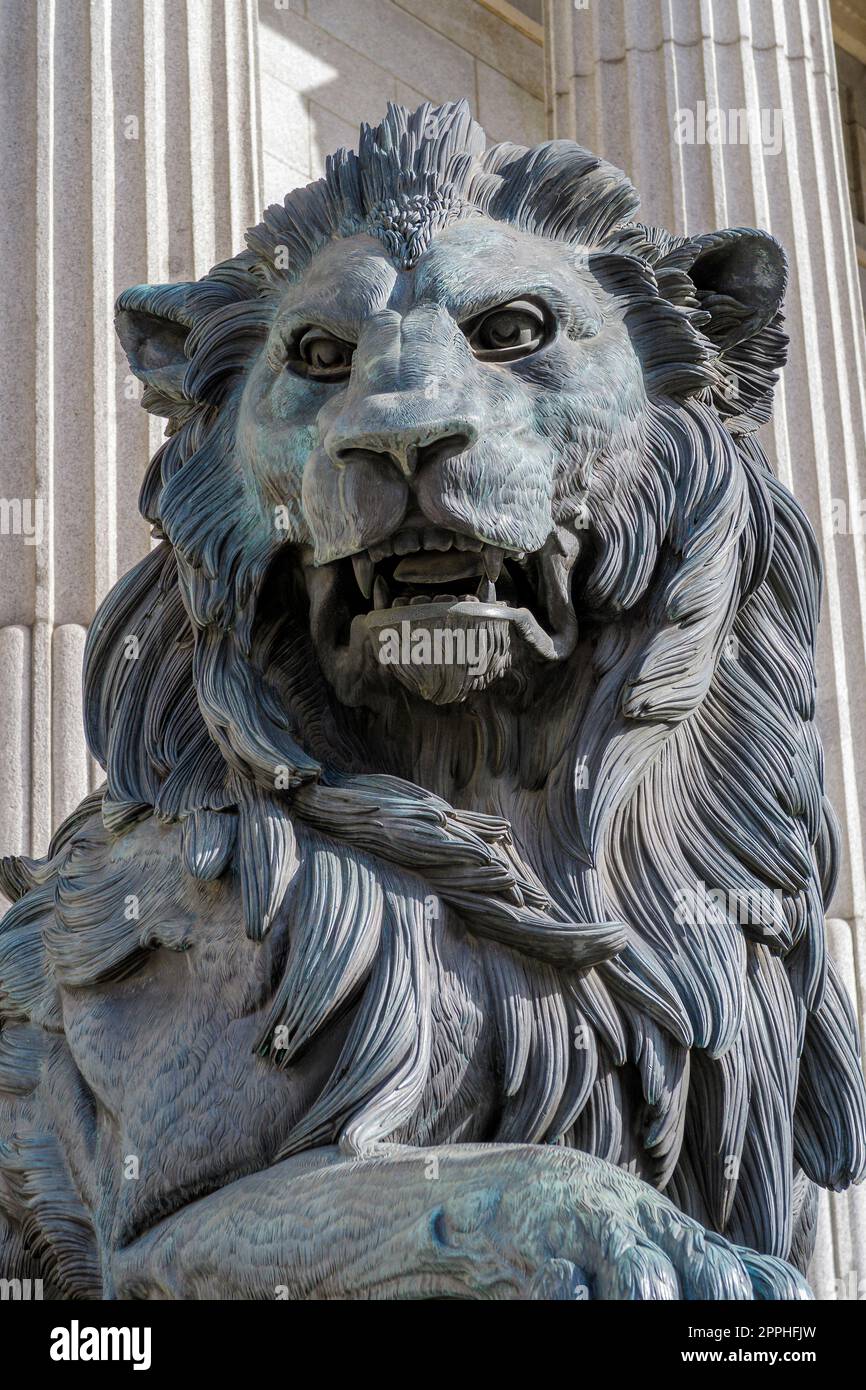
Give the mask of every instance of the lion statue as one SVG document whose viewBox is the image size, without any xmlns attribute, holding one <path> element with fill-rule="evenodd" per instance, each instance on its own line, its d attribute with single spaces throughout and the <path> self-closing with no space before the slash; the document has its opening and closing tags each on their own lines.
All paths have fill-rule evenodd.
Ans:
<svg viewBox="0 0 866 1390">
<path fill-rule="evenodd" d="M 247 234 L 247 249 L 193 283 L 137 286 L 119 296 L 116 327 L 148 409 L 169 423 L 140 495 L 157 543 L 104 600 L 89 633 L 84 680 L 88 742 L 107 779 L 57 831 L 46 858 L 3 860 L 3 888 L 15 901 L 0 927 L 0 1235 L 4 1272 L 43 1279 L 51 1296 L 108 1298 L 759 1299 L 805 1297 L 818 1185 L 840 1191 L 866 1169 L 866 1105 L 855 1018 L 825 944 L 824 911 L 835 883 L 837 840 L 814 722 L 819 559 L 810 524 L 771 471 L 757 438 L 784 358 L 785 255 L 769 234 L 743 228 L 684 238 L 638 222 L 636 194 L 624 174 L 569 141 L 490 147 L 462 102 L 389 113 Z"/>
</svg>

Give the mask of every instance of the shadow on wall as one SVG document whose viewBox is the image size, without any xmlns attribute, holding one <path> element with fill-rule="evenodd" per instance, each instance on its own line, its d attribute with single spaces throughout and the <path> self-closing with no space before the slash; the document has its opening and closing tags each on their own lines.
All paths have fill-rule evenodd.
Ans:
<svg viewBox="0 0 866 1390">
<path fill-rule="evenodd" d="M 414 108 L 426 99 L 437 102 L 465 96 L 491 139 L 535 143 L 545 138 L 543 51 L 540 44 L 475 0 L 448 0 L 432 9 L 428 0 L 364 0 L 259 0 L 259 52 L 261 72 L 264 202 L 281 201 L 288 190 L 322 176 L 325 156 L 341 146 L 356 146 L 359 123 L 380 121 L 390 100 Z"/>
</svg>

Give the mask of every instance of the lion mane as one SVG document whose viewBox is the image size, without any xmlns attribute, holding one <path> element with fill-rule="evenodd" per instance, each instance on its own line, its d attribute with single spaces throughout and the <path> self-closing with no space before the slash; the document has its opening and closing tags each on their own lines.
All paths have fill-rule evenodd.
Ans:
<svg viewBox="0 0 866 1390">
<path fill-rule="evenodd" d="M 638 1172 L 702 1222 L 745 1246 L 796 1259 L 793 1216 L 807 1182 L 839 1190 L 864 1173 L 866 1116 L 856 1023 L 825 944 L 824 913 L 836 879 L 837 833 L 823 792 L 813 670 L 821 569 L 811 526 L 773 475 L 754 432 L 767 417 L 785 346 L 778 284 L 760 324 L 747 321 L 733 272 L 721 290 L 708 272 L 728 251 L 725 233 L 682 239 L 636 222 L 637 195 L 621 173 L 572 143 L 490 147 L 461 103 L 409 113 L 399 108 L 328 160 L 324 178 L 268 209 L 244 251 L 191 284 L 133 287 L 118 299 L 118 327 L 150 411 L 168 418 L 168 437 L 148 467 L 140 504 L 159 541 L 106 598 L 90 630 L 85 667 L 87 737 L 107 781 L 56 837 L 52 873 L 30 860 L 6 861 L 5 884 L 23 897 L 5 923 L 6 940 L 51 899 L 58 919 L 49 948 L 57 978 L 73 986 L 130 974 L 155 942 L 150 926 L 122 915 L 127 881 L 65 873 L 61 848 L 87 835 L 90 855 L 147 816 L 181 828 L 185 874 L 239 892 L 248 936 L 261 941 L 278 919 L 291 927 L 259 1053 L 268 1065 L 287 1068 L 337 1016 L 354 1011 L 342 1053 L 329 1080 L 281 1152 L 337 1141 L 356 1153 L 387 1137 L 415 1143 L 468 1139 L 570 1144 Z M 586 249 L 595 276 L 623 302 L 648 385 L 642 449 L 626 491 L 602 448 L 585 497 L 593 563 L 581 574 L 582 602 L 599 615 L 581 674 L 567 662 L 550 677 L 548 725 L 531 740 L 516 738 L 518 719 L 487 704 L 481 730 L 460 711 L 405 723 L 401 709 L 374 722 L 339 706 L 319 669 L 286 558 L 301 535 L 301 496 L 270 497 L 238 462 L 233 430 L 247 366 L 264 341 L 277 294 L 330 239 L 372 231 L 400 264 L 412 265 L 442 225 L 478 213 Z M 734 899 L 770 905 L 747 922 L 729 901 L 684 914 L 683 899 L 702 885 L 725 885 Z M 497 813 L 472 805 L 466 790 L 479 770 L 503 790 Z M 490 1039 L 491 1068 L 480 1083 L 466 1061 L 481 1033 Z M 282 532 L 272 525 L 276 505 L 289 516 Z"/>
</svg>

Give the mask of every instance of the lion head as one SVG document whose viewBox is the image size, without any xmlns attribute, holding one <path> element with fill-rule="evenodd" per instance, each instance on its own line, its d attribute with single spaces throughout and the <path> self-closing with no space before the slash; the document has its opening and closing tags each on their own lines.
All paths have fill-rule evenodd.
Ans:
<svg viewBox="0 0 866 1390">
<path fill-rule="evenodd" d="M 291 964 L 271 1021 L 290 1020 L 293 1046 L 273 1059 L 285 1066 L 329 1016 L 365 991 L 342 1062 L 295 1145 L 327 1137 L 373 1138 L 418 1128 L 444 1035 L 444 978 L 475 980 L 497 1036 L 484 1137 L 568 1142 L 634 1166 L 709 1224 L 759 1248 L 787 1255 L 797 1174 L 839 1188 L 863 1170 L 866 1123 L 855 1024 L 825 949 L 823 912 L 834 882 L 836 842 L 813 721 L 819 559 L 806 518 L 772 474 L 757 439 L 783 358 L 784 253 L 767 233 L 740 229 L 684 238 L 636 222 L 637 196 L 624 175 L 571 142 L 490 147 L 462 103 L 408 113 L 400 108 L 328 160 L 325 177 L 268 210 L 243 252 L 192 284 L 134 287 L 118 299 L 118 329 L 149 410 L 169 418 L 168 436 L 145 477 L 141 506 L 161 542 L 112 592 L 92 625 L 86 667 L 89 739 L 109 778 L 102 817 L 116 833 L 144 813 L 182 825 L 187 871 L 209 881 L 238 868 L 248 933 L 259 938 L 296 895 Z"/>
</svg>

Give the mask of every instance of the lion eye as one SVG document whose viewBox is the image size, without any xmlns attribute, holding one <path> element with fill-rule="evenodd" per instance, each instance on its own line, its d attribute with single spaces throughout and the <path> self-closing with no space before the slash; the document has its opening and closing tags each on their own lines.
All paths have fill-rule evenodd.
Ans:
<svg viewBox="0 0 866 1390">
<path fill-rule="evenodd" d="M 309 328 L 300 336 L 289 362 L 296 371 L 318 380 L 333 381 L 345 379 L 350 372 L 354 350 L 354 345 L 331 335 L 319 328 Z"/>
<path fill-rule="evenodd" d="M 534 353 L 548 338 L 547 320 L 541 309 L 531 301 L 515 301 L 483 313 L 464 327 L 470 345 L 476 357 L 484 361 L 509 362 Z"/>
</svg>

